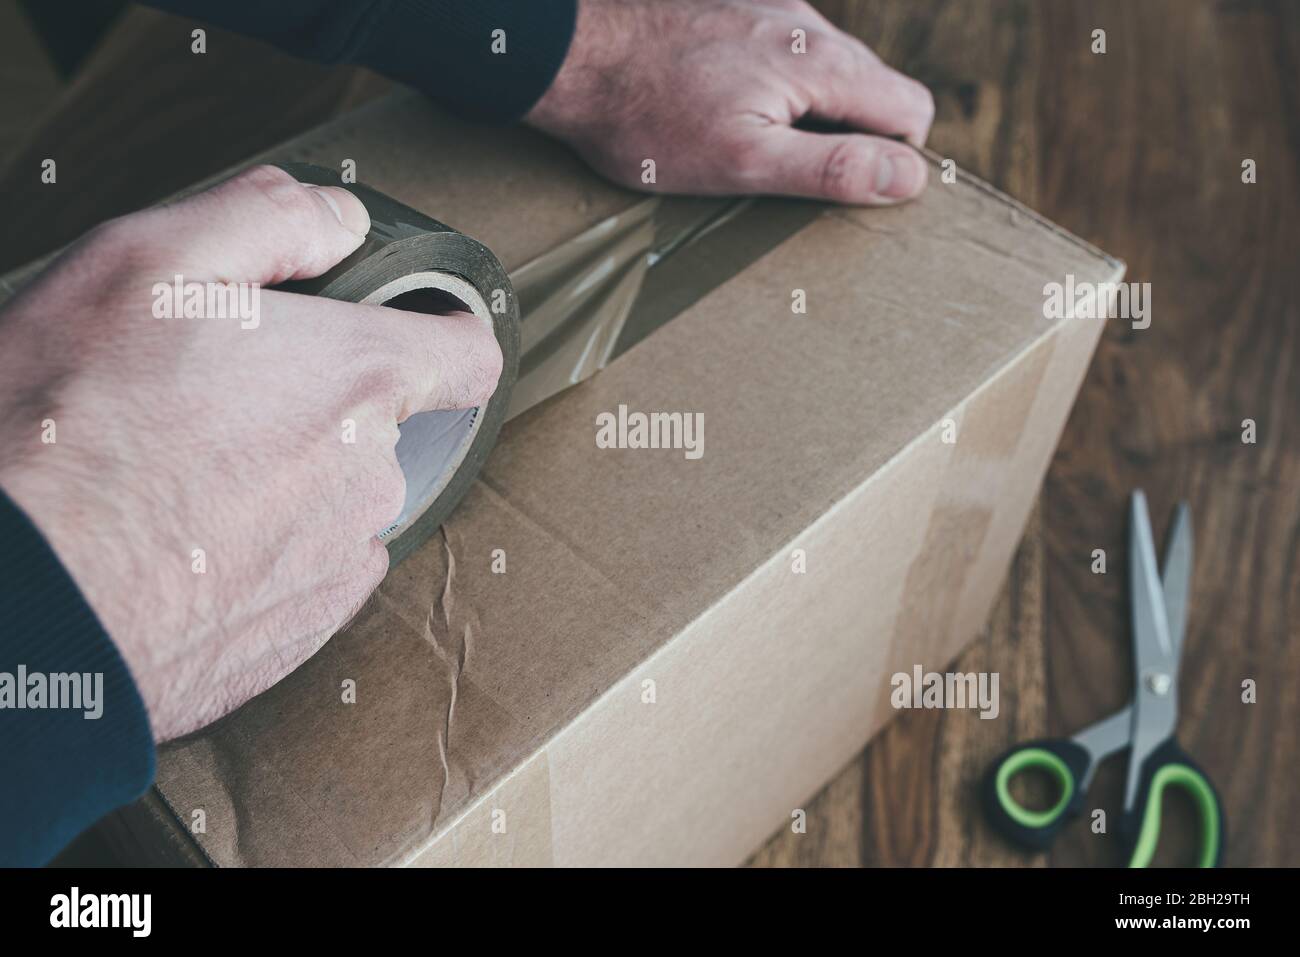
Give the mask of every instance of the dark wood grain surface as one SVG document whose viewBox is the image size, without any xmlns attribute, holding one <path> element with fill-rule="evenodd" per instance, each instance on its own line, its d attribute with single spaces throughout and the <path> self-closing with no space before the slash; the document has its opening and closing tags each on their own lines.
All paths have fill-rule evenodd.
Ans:
<svg viewBox="0 0 1300 957">
<path fill-rule="evenodd" d="M 1124 589 L 1125 500 L 1132 486 L 1147 488 L 1159 535 L 1178 497 L 1193 505 L 1197 554 L 1181 694 L 1180 738 L 1219 785 L 1229 818 L 1228 865 L 1300 865 L 1300 792 L 1295 787 L 1300 695 L 1300 240 L 1300 4 L 1279 0 L 842 0 L 818 5 L 892 63 L 930 84 L 939 109 L 930 146 L 1129 263 L 1129 280 L 1152 283 L 1154 310 L 1149 330 L 1110 323 L 1068 426 L 1000 602 L 980 638 L 954 667 L 1001 673 L 1001 716 L 984 722 L 969 712 L 906 711 L 807 805 L 807 834 L 778 833 L 751 859 L 755 865 L 1119 864 L 1114 837 L 1093 835 L 1082 822 L 1068 829 L 1050 855 L 1026 856 L 1001 845 L 979 818 L 973 788 L 989 757 L 1022 738 L 1072 732 L 1124 703 L 1132 680 Z M 136 9 L 119 25 L 28 138 L 0 143 L 9 168 L 0 177 L 6 220 L 0 259 L 7 266 L 65 241 L 107 215 L 137 207 L 270 145 L 375 92 L 374 80 L 354 71 L 305 68 L 252 43 L 223 35 L 203 65 L 224 76 L 218 96 L 187 50 L 188 24 Z M 74 164 L 97 164 L 102 176 L 67 176 L 69 196 L 56 217 L 33 172 L 52 144 Z M 1088 804 L 1118 813 L 1123 766 L 1113 761 L 1097 778 Z M 1094 548 L 1108 552 L 1107 575 L 1089 571 Z M 1241 162 L 1256 160 L 1258 183 L 1242 184 Z M 1240 701 L 1244 679 L 1258 682 L 1258 703 Z M 1093 29 L 1106 30 L 1107 53 L 1090 52 Z M 1176 861 L 1188 850 L 1175 844 L 1160 849 L 1159 860 Z M 1242 420 L 1256 421 L 1257 443 L 1242 443 Z M 1187 811 L 1171 801 L 1167 810 L 1177 823 Z"/>
<path fill-rule="evenodd" d="M 972 788 L 988 758 L 1027 736 L 1070 733 L 1123 704 L 1132 682 L 1124 584 L 1125 498 L 1135 485 L 1147 489 L 1158 536 L 1179 497 L 1193 506 L 1197 552 L 1181 688 L 1180 739 L 1219 785 L 1228 817 L 1227 865 L 1300 865 L 1300 793 L 1294 786 L 1300 722 L 1300 268 L 1300 5 L 1284 2 L 1157 0 L 1102 2 L 848 1 L 819 4 L 839 23 L 934 89 L 939 111 L 930 146 L 1127 262 L 1131 281 L 1151 282 L 1154 308 L 1149 330 L 1110 323 L 1066 431 L 1003 596 L 982 638 L 956 663 L 959 670 L 998 670 L 1002 676 L 1003 717 L 981 722 L 968 713 L 905 712 L 810 803 L 807 835 L 777 834 L 753 858 L 754 865 L 1122 864 L 1115 840 L 1076 822 L 1049 854 L 1029 857 L 1000 846 L 976 814 Z M 1098 775 L 1088 806 L 1119 811 L 1124 769 L 1118 759 Z M 1156 860 L 1181 863 L 1189 849 L 1171 840 Z M 1094 548 L 1108 552 L 1107 575 L 1089 570 Z M 1258 682 L 1258 703 L 1242 704 L 1242 680 Z M 1258 183 L 1240 180 L 1244 158 L 1257 161 Z M 1091 53 L 1091 34 L 1106 30 L 1107 54 Z M 1242 443 L 1242 420 L 1256 420 L 1257 443 Z M 1168 800 L 1165 812 L 1185 824 L 1189 811 Z"/>
</svg>

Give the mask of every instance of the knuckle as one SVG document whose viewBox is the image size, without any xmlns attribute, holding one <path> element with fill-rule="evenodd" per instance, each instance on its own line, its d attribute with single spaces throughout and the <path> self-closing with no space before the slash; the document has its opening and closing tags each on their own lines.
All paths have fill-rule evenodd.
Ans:
<svg viewBox="0 0 1300 957">
<path fill-rule="evenodd" d="M 347 396 L 347 407 L 361 406 L 368 421 L 383 419 L 385 423 L 404 406 L 408 390 L 407 380 L 408 374 L 401 366 L 402 354 L 395 349 L 390 341 L 376 337 L 371 340 L 371 349 L 351 353 L 361 359 L 352 373 L 352 387 Z"/>
<path fill-rule="evenodd" d="M 150 231 L 142 220 L 146 213 L 134 213 L 108 220 L 96 226 L 88 233 L 83 241 L 85 249 L 92 250 L 94 256 L 113 260 L 121 268 L 129 269 L 147 264 L 154 259 L 154 245 L 151 240 Z"/>
<path fill-rule="evenodd" d="M 823 162 L 819 178 L 820 191 L 827 197 L 839 201 L 847 201 L 859 192 L 857 184 L 871 181 L 867 178 L 875 162 L 874 151 L 865 151 L 853 141 L 845 140 L 834 145 Z"/>
<path fill-rule="evenodd" d="M 233 178 L 232 182 L 250 187 L 269 195 L 274 192 L 290 188 L 301 189 L 301 185 L 286 171 L 278 167 L 268 164 L 259 164 L 249 168 L 238 174 Z"/>
<path fill-rule="evenodd" d="M 97 312 L 107 302 L 137 302 L 141 293 L 150 289 L 155 281 L 171 281 L 174 264 L 173 259 L 175 251 L 159 241 L 151 224 L 152 211 L 142 211 L 106 221 L 95 227 L 74 245 L 71 258 L 94 279 L 90 283 L 79 284 L 75 296 L 95 301 Z"/>
<path fill-rule="evenodd" d="M 117 246 L 126 241 L 137 236 L 140 231 L 136 224 L 136 218 L 134 214 L 128 214 L 107 220 L 93 227 L 86 235 L 86 244 L 101 244 Z"/>
<path fill-rule="evenodd" d="M 320 232 L 316 228 L 322 205 L 307 188 L 287 172 L 275 166 L 259 165 L 240 173 L 226 184 L 226 188 L 218 195 L 221 201 L 236 207 L 246 217 L 256 218 L 266 223 L 268 237 L 293 236 L 290 242 L 268 238 L 263 244 L 263 261 L 271 285 L 292 278 L 305 266 L 317 258 L 321 249 Z"/>
<path fill-rule="evenodd" d="M 870 59 L 862 56 L 862 47 L 855 42 L 837 35 L 832 42 L 819 44 L 817 48 L 823 65 L 831 76 L 844 80 L 859 77 L 871 63 Z"/>
<path fill-rule="evenodd" d="M 317 202 L 309 193 L 306 187 L 281 168 L 268 165 L 258 165 L 237 176 L 236 181 L 254 190 L 280 214 L 301 218 L 312 217 L 317 211 Z"/>
</svg>

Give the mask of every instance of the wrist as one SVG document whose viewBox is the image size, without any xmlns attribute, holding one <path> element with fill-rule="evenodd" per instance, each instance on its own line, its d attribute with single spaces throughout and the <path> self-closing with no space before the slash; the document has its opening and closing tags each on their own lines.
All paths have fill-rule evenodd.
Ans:
<svg viewBox="0 0 1300 957">
<path fill-rule="evenodd" d="M 629 54 L 627 38 L 637 34 L 637 21 L 649 19 L 641 6 L 612 3 L 601 0 L 579 0 L 574 33 L 566 56 L 549 88 L 523 118 L 526 123 L 551 134 L 570 138 L 580 125 L 600 124 L 608 115 L 606 104 L 621 104 L 620 108 L 625 110 L 632 92 L 625 77 L 620 76 L 619 66 L 625 64 Z"/>
</svg>

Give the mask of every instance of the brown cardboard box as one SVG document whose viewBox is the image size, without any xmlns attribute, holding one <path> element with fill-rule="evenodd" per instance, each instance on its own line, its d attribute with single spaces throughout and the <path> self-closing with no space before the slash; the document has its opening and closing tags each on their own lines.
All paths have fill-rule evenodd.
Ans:
<svg viewBox="0 0 1300 957">
<path fill-rule="evenodd" d="M 121 819 L 150 853 L 230 865 L 513 864 L 735 864 L 784 821 L 890 717 L 889 676 L 917 665 L 940 671 L 984 623 L 1100 332 L 1100 321 L 1044 319 L 1045 282 L 1119 280 L 1123 266 L 968 176 L 946 185 L 937 174 L 921 202 L 886 210 L 827 208 L 596 375 L 508 423 L 479 481 L 443 531 L 392 571 L 359 619 L 283 683 L 204 732 L 161 749 L 156 795 Z M 603 183 L 558 146 L 522 129 L 464 128 L 402 94 L 341 118 L 272 154 L 334 168 L 353 158 L 361 180 L 484 241 L 512 271 L 642 198 Z M 692 461 L 677 449 L 597 449 L 596 415 L 628 409 L 704 413 L 704 455 Z M 806 290 L 807 314 L 792 314 L 792 290 Z"/>
</svg>

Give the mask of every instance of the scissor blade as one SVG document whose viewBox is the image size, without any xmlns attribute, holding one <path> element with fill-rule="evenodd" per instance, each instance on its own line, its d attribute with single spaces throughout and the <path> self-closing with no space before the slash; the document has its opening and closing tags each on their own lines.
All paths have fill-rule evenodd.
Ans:
<svg viewBox="0 0 1300 957">
<path fill-rule="evenodd" d="M 1129 567 L 1135 673 L 1135 688 L 1130 759 L 1125 794 L 1125 809 L 1133 808 L 1143 762 L 1149 753 L 1172 734 L 1176 723 L 1177 685 L 1176 657 L 1173 651 L 1166 614 L 1163 587 L 1159 574 L 1145 495 L 1139 490 L 1133 493 L 1130 511 Z"/>
<path fill-rule="evenodd" d="M 1189 506 L 1184 502 L 1178 506 L 1166 546 L 1163 572 L 1161 577 L 1168 630 L 1174 658 L 1180 659 L 1185 631 L 1191 575 L 1193 564 L 1193 540 Z"/>
<path fill-rule="evenodd" d="M 1163 586 L 1159 573 L 1148 511 L 1144 493 L 1138 489 L 1132 496 L 1130 514 L 1129 565 L 1135 648 L 1139 662 L 1154 653 L 1159 657 L 1171 658 L 1173 652 L 1165 606 Z M 1153 642 L 1155 647 L 1143 648 Z"/>
</svg>

